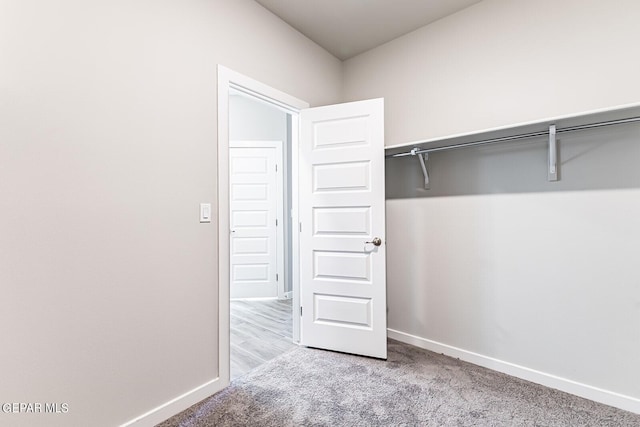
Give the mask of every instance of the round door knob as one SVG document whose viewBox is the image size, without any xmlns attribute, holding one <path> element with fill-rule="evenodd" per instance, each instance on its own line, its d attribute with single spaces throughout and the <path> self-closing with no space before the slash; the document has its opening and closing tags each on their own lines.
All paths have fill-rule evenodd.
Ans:
<svg viewBox="0 0 640 427">
<path fill-rule="evenodd" d="M 370 243 L 374 245 L 375 246 L 380 246 L 382 242 L 382 240 L 380 238 L 376 237 L 371 240 L 373 241 L 364 242 L 366 243 Z"/>
</svg>

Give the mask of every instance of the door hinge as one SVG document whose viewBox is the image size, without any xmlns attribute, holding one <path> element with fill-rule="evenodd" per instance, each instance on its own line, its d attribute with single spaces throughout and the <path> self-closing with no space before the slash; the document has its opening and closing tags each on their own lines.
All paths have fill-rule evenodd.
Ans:
<svg viewBox="0 0 640 427">
<path fill-rule="evenodd" d="M 300 221 L 299 226 L 299 231 L 301 234 L 302 230 L 302 224 Z"/>
<path fill-rule="evenodd" d="M 279 276 L 277 272 L 276 274 L 276 281 L 280 280 L 279 279 Z"/>
<path fill-rule="evenodd" d="M 275 222 L 276 228 L 278 225 L 278 219 L 276 219 Z"/>
<path fill-rule="evenodd" d="M 275 164 L 275 169 L 276 173 L 278 170 L 278 166 L 279 165 Z"/>
<path fill-rule="evenodd" d="M 303 309 L 301 305 L 300 310 L 300 315 L 301 317 L 303 313 Z"/>
</svg>

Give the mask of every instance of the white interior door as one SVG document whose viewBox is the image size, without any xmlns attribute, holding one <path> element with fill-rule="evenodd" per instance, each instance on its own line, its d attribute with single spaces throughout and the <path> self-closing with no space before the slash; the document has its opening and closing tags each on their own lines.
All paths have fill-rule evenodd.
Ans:
<svg viewBox="0 0 640 427">
<path fill-rule="evenodd" d="M 387 357 L 386 328 L 386 297 L 384 163 L 384 108 L 383 99 L 370 100 L 301 110 L 301 124 L 299 184 L 300 246 L 301 341 L 303 345 L 380 358 Z"/>
<path fill-rule="evenodd" d="M 230 148 L 230 270 L 230 298 L 261 298 L 278 296 L 278 282 L 283 276 L 282 201 L 282 146 L 276 142 L 230 141 Z"/>
</svg>

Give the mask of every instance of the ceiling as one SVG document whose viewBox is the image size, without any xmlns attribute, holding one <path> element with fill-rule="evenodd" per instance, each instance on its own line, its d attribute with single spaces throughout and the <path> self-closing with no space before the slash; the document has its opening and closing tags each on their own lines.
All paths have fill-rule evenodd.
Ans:
<svg viewBox="0 0 640 427">
<path fill-rule="evenodd" d="M 260 4 L 315 42 L 340 59 L 344 60 L 378 46 L 430 23 L 477 3 L 482 0 L 255 0 Z"/>
</svg>

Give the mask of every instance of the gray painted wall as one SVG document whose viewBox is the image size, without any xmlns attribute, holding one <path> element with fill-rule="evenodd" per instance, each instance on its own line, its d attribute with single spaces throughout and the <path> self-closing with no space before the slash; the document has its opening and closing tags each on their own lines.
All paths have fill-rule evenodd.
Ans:
<svg viewBox="0 0 640 427">
<path fill-rule="evenodd" d="M 637 267 L 640 236 L 640 124 L 561 135 L 561 181 L 547 183 L 546 148 L 544 141 L 477 148 L 431 154 L 431 191 L 421 190 L 423 178 L 417 158 L 387 159 L 388 327 L 424 342 L 451 346 L 489 361 L 497 360 L 555 377 L 564 384 L 580 383 L 582 391 L 600 389 L 595 395 L 640 411 L 640 334 L 640 271 Z M 487 0 L 345 62 L 345 100 L 385 97 L 386 145 L 391 145 L 560 116 L 640 101 L 640 57 L 633 54 L 639 35 L 640 2 L 623 0 L 604 3 L 596 0 L 542 1 Z"/>
<path fill-rule="evenodd" d="M 218 377 L 217 225 L 197 222 L 200 202 L 217 202 L 216 66 L 221 64 L 315 105 L 337 102 L 340 98 L 342 63 L 251 0 L 174 1 L 170 0 L 111 1 L 105 2 L 2 0 L 0 7 L 0 319 L 2 334 L 0 402 L 68 402 L 68 414 L 0 414 L 0 424 L 40 426 L 118 426 Z"/>
</svg>

